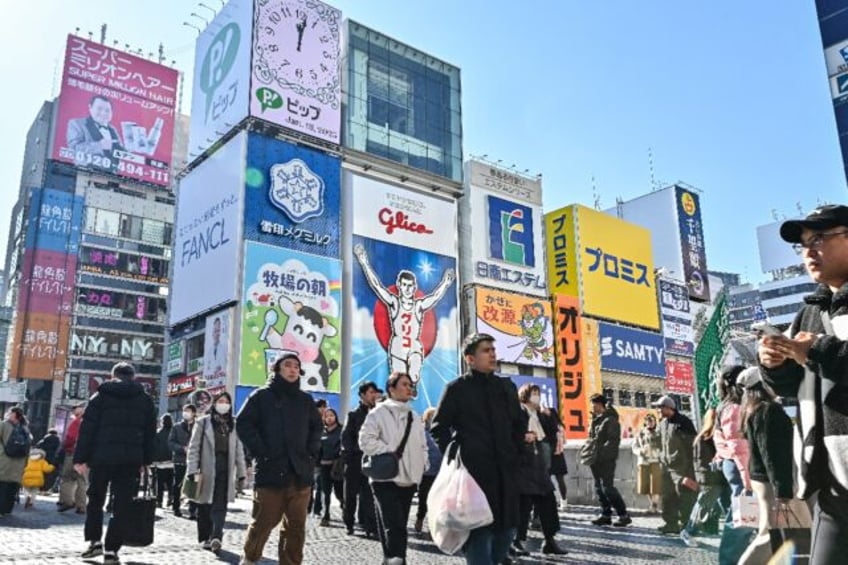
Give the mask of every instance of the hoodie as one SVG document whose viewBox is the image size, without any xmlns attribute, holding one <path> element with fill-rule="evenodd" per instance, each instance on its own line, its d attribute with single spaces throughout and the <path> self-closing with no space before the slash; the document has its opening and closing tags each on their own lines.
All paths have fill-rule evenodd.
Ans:
<svg viewBox="0 0 848 565">
<path fill-rule="evenodd" d="M 400 486 L 410 486 L 419 484 L 424 473 L 429 467 L 428 449 L 423 424 L 408 403 L 387 399 L 369 412 L 359 433 L 359 445 L 364 455 L 372 456 L 396 451 L 401 443 L 406 429 L 408 418 L 413 417 L 409 436 L 399 463 L 399 472 L 396 478 L 383 482 L 393 482 Z M 372 478 L 371 482 L 380 482 Z"/>
</svg>

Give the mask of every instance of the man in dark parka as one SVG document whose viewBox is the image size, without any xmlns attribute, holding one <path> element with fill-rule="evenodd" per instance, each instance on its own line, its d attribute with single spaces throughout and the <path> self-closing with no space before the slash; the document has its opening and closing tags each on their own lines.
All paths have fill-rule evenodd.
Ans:
<svg viewBox="0 0 848 565">
<path fill-rule="evenodd" d="M 486 334 L 472 334 L 466 338 L 463 345 L 468 371 L 446 387 L 433 420 L 431 433 L 444 453 L 453 440 L 460 451 L 463 464 L 485 493 L 494 517 L 493 525 L 473 530 L 464 549 L 468 565 L 492 565 L 501 563 L 506 557 L 515 534 L 519 516 L 519 493 L 517 487 L 521 452 L 527 431 L 527 418 L 520 406 L 515 385 L 508 379 L 503 379 L 495 375 L 497 360 L 493 337 Z M 452 449 L 448 456 L 455 456 Z"/>
</svg>

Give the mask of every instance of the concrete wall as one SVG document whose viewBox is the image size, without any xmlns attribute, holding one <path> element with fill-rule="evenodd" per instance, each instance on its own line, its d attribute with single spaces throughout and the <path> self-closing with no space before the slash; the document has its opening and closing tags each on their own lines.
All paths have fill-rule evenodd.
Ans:
<svg viewBox="0 0 848 565">
<path fill-rule="evenodd" d="M 594 482 L 590 468 L 579 463 L 578 454 L 581 444 L 574 443 L 566 446 L 565 451 L 568 473 L 566 479 L 568 490 L 568 504 L 595 505 L 599 504 L 594 489 Z M 649 508 L 650 504 L 647 496 L 639 496 L 635 495 L 637 473 L 636 456 L 631 452 L 631 440 L 623 440 L 620 449 L 615 472 L 615 485 L 621 494 L 629 509 L 636 510 L 643 510 Z"/>
</svg>

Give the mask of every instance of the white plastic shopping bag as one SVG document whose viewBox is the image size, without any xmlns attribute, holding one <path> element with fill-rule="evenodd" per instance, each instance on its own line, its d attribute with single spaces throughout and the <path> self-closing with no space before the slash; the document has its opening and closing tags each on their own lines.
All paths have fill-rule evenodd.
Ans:
<svg viewBox="0 0 848 565">
<path fill-rule="evenodd" d="M 759 505 L 757 499 L 754 495 L 743 492 L 741 495 L 732 497 L 732 509 L 733 527 L 742 527 L 759 528 Z"/>
<path fill-rule="evenodd" d="M 458 451 L 455 458 L 449 462 L 446 456 L 428 496 L 428 523 L 431 534 L 436 545 L 445 553 L 452 554 L 459 550 L 466 541 L 471 530 L 491 524 L 494 520 L 492 512 L 485 494 L 466 468 L 462 464 L 460 455 Z"/>
</svg>

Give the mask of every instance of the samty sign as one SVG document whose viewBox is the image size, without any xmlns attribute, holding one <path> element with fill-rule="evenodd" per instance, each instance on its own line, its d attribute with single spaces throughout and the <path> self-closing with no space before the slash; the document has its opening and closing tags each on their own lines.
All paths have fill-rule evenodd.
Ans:
<svg viewBox="0 0 848 565">
<path fill-rule="evenodd" d="M 603 370 L 664 378 L 666 374 L 663 336 L 658 333 L 647 332 L 607 323 L 600 323 L 600 335 L 601 365 Z"/>
</svg>

